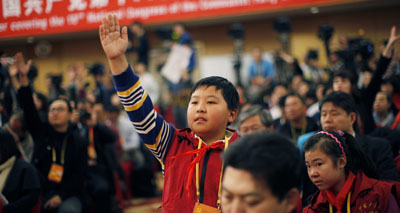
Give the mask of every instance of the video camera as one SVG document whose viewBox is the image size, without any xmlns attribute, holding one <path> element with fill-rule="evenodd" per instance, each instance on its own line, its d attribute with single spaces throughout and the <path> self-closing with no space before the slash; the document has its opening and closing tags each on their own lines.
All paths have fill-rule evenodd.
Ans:
<svg viewBox="0 0 400 213">
<path fill-rule="evenodd" d="M 354 39 L 349 39 L 348 44 L 349 47 L 352 52 L 354 52 L 355 55 L 360 54 L 363 60 L 367 61 L 368 60 L 373 56 L 374 52 L 374 46 L 372 42 L 370 40 L 362 38 L 352 38 Z"/>
</svg>

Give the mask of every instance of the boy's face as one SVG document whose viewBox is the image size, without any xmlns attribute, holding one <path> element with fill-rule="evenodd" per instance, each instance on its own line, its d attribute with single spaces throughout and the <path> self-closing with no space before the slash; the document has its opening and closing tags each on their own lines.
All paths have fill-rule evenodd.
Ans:
<svg viewBox="0 0 400 213">
<path fill-rule="evenodd" d="M 222 139 L 225 135 L 226 126 L 228 122 L 232 123 L 236 117 L 237 110 L 229 110 L 226 102 L 222 94 L 222 90 L 216 90 L 216 86 L 201 86 L 193 92 L 188 106 L 187 113 L 188 122 L 189 126 L 194 133 L 202 138 L 205 142 L 214 141 Z"/>
<path fill-rule="evenodd" d="M 338 92 L 343 92 L 349 94 L 351 94 L 351 87 L 352 87 L 351 83 L 349 79 L 340 77 L 338 76 L 339 77 L 335 77 L 333 81 L 333 91 Z"/>
<path fill-rule="evenodd" d="M 294 205 L 289 205 L 286 199 L 281 201 L 273 194 L 271 192 L 267 186 L 254 178 L 251 173 L 250 173 L 245 170 L 238 169 L 228 166 L 224 173 L 222 185 L 222 190 L 221 205 L 223 212 L 229 213 L 234 212 L 252 212 L 256 213 L 258 212 L 262 213 L 289 212 L 294 209 Z"/>
</svg>

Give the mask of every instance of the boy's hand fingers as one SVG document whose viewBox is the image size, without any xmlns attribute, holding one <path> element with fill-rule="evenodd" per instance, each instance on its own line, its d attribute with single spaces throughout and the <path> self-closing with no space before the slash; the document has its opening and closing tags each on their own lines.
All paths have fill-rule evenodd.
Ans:
<svg viewBox="0 0 400 213">
<path fill-rule="evenodd" d="M 100 25 L 99 28 L 99 33 L 100 41 L 103 41 L 104 36 L 103 25 Z"/>
<path fill-rule="evenodd" d="M 109 29 L 109 31 L 110 33 L 115 31 L 115 24 L 113 18 L 112 14 L 111 16 L 110 14 L 108 17 Z"/>
<path fill-rule="evenodd" d="M 127 27 L 126 26 L 122 28 L 122 32 L 120 33 L 122 33 L 121 37 L 123 38 L 121 39 L 128 40 Z"/>
<path fill-rule="evenodd" d="M 114 20 L 114 24 L 116 29 L 114 30 L 118 31 L 120 30 L 120 28 L 119 21 L 116 15 L 113 16 Z"/>
<path fill-rule="evenodd" d="M 102 21 L 103 23 L 103 36 L 105 39 L 108 34 L 109 30 L 109 24 L 107 23 L 107 19 L 105 16 Z"/>
</svg>

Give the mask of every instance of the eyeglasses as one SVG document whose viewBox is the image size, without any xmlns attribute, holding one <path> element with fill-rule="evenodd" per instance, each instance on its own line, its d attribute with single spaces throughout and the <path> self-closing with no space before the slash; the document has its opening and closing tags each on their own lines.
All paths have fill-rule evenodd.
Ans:
<svg viewBox="0 0 400 213">
<path fill-rule="evenodd" d="M 50 113 L 55 112 L 61 112 L 66 111 L 66 108 L 62 107 L 54 107 L 56 108 L 51 108 L 49 111 Z"/>
</svg>

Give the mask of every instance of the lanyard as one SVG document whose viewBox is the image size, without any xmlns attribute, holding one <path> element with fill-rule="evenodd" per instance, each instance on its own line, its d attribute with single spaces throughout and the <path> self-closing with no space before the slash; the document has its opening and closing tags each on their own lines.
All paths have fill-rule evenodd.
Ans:
<svg viewBox="0 0 400 213">
<path fill-rule="evenodd" d="M 347 206 L 347 213 L 350 213 L 350 202 L 351 192 L 348 193 Z M 329 204 L 329 213 L 333 213 L 332 206 L 333 205 Z"/>
<path fill-rule="evenodd" d="M 61 157 L 60 162 L 62 166 L 64 163 L 65 156 L 66 144 L 69 134 L 65 136 L 63 142 L 63 146 L 61 152 Z M 54 146 L 52 148 L 52 157 L 53 163 L 56 163 L 56 152 Z"/>
<path fill-rule="evenodd" d="M 297 133 L 295 127 L 294 127 L 290 124 L 291 131 L 292 135 L 292 139 L 295 141 L 297 141 L 298 137 L 304 134 L 305 134 L 307 126 L 307 120 L 305 120 L 304 124 L 301 131 L 300 135 L 297 135 Z"/>
<path fill-rule="evenodd" d="M 90 146 L 94 146 L 94 137 L 93 128 L 91 125 L 89 128 L 89 138 Z"/>
<path fill-rule="evenodd" d="M 199 163 L 196 163 L 196 192 L 198 200 L 199 200 L 200 194 L 200 186 L 199 169 Z M 223 161 L 222 163 L 220 176 L 218 192 L 218 196 L 217 205 L 218 209 L 220 209 L 221 197 L 221 191 L 222 173 L 223 163 L 224 165 Z M 229 144 L 228 141 L 228 139 L 225 135 L 225 145 L 224 150 L 226 150 L 227 149 Z M 200 149 L 203 142 L 199 137 L 199 142 L 198 149 Z M 204 164 L 203 166 L 205 166 Z"/>
</svg>

